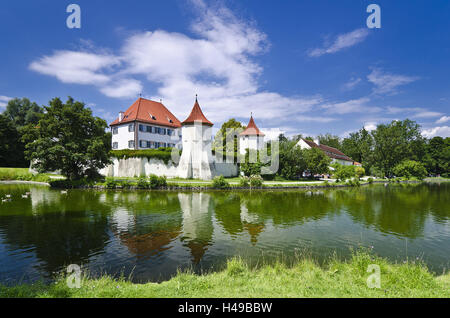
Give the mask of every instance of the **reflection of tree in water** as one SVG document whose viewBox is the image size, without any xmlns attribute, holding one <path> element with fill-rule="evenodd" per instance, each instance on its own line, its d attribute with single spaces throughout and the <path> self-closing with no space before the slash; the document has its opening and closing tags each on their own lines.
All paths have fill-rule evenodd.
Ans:
<svg viewBox="0 0 450 318">
<path fill-rule="evenodd" d="M 180 206 L 177 194 L 160 192 L 127 192 L 118 194 L 116 193 L 108 193 L 106 200 L 111 204 L 119 206 L 112 215 L 111 225 L 113 232 L 128 249 L 139 258 L 141 258 L 155 255 L 170 249 L 170 243 L 178 237 L 182 231 L 181 225 L 182 221 L 182 216 L 180 212 Z"/>
<path fill-rule="evenodd" d="M 250 240 L 253 245 L 256 245 L 258 236 L 265 228 L 264 222 L 255 214 L 250 213 L 244 203 L 241 203 L 241 196 L 236 193 L 229 193 L 222 192 L 218 193 L 210 193 L 214 199 L 214 209 L 216 218 L 219 224 L 221 224 L 225 231 L 233 237 L 237 236 L 245 230 L 248 232 L 251 238 Z"/>
<path fill-rule="evenodd" d="M 436 222 L 444 222 L 450 218 L 450 209 L 447 209 L 450 203 L 449 195 L 444 192 L 437 190 L 435 185 L 395 184 L 391 184 L 386 187 L 382 186 L 373 186 L 368 188 L 364 187 L 355 189 L 348 189 L 329 191 L 329 196 L 337 205 L 346 210 L 355 222 L 361 223 L 375 227 L 382 232 L 389 233 L 399 234 L 406 237 L 415 238 L 423 235 L 424 226 L 427 217 L 432 216 Z"/>
<path fill-rule="evenodd" d="M 186 246 L 190 249 L 193 261 L 196 265 L 199 263 L 212 241 L 213 233 L 213 223 L 212 221 L 213 207 L 210 194 L 206 193 L 178 193 L 178 197 L 183 215 L 183 236 L 181 239 L 185 246 Z"/>
<path fill-rule="evenodd" d="M 278 191 L 272 192 L 244 192 L 240 194 L 242 203 L 246 206 L 249 212 L 258 216 L 264 222 L 271 220 L 276 225 L 289 225 L 303 223 L 312 220 L 318 220 L 331 213 L 336 213 L 337 211 L 323 193 L 318 191 L 288 191 L 284 192 Z"/>
<path fill-rule="evenodd" d="M 42 261 L 42 269 L 49 277 L 54 272 L 60 270 L 62 266 L 74 263 L 79 264 L 85 262 L 92 253 L 103 250 L 108 240 L 107 221 L 107 214 L 110 208 L 99 202 L 99 194 L 95 192 L 70 191 L 68 195 L 62 195 L 58 192 L 45 190 L 46 195 L 40 198 L 40 189 L 30 188 L 32 199 L 18 199 L 23 193 L 23 189 L 16 189 L 17 193 L 13 193 L 13 204 L 10 215 L 0 214 L 0 228 L 4 237 L 3 244 L 11 245 L 10 249 L 32 249 L 38 260 Z"/>
</svg>

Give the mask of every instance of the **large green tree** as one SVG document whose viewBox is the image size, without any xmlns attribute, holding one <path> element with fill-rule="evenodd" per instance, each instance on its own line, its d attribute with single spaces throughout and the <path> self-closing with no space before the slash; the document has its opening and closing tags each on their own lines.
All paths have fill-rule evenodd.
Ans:
<svg viewBox="0 0 450 318">
<path fill-rule="evenodd" d="M 20 135 L 18 131 L 15 127 L 13 122 L 7 117 L 0 113 L 0 167 L 27 167 L 27 162 L 24 157 L 24 149 L 23 144 L 20 140 Z"/>
<path fill-rule="evenodd" d="M 369 131 L 363 128 L 357 132 L 350 133 L 349 137 L 343 139 L 341 151 L 354 160 L 358 162 L 362 163 L 366 170 L 366 171 L 370 171 L 371 165 L 373 164 L 372 155 L 373 139 Z"/>
<path fill-rule="evenodd" d="M 414 121 L 407 119 L 402 121 L 393 121 L 389 124 L 382 124 L 378 125 L 376 130 L 372 131 L 373 141 L 374 141 L 373 150 L 373 165 L 384 173 L 386 176 L 391 177 L 393 174 L 393 168 L 406 159 L 418 161 L 422 161 L 425 154 L 426 147 L 426 140 L 421 134 L 420 126 Z"/>
<path fill-rule="evenodd" d="M 14 125 L 19 131 L 25 126 L 29 124 L 37 124 L 43 113 L 43 109 L 39 105 L 34 102 L 32 102 L 27 98 L 18 99 L 20 98 L 15 98 L 8 101 L 5 112 L 3 114 L 12 121 Z"/>
<path fill-rule="evenodd" d="M 448 175 L 450 172 L 450 137 L 444 138 L 438 136 L 429 140 L 426 147 L 426 153 L 425 157 L 423 161 L 428 172 L 437 175 Z"/>
<path fill-rule="evenodd" d="M 317 148 L 313 148 L 309 149 L 304 149 L 302 152 L 303 157 L 306 164 L 306 169 L 313 175 L 320 174 L 324 174 L 329 171 L 329 167 L 331 160 L 323 151 Z"/>
<path fill-rule="evenodd" d="M 300 147 L 296 146 L 297 142 L 295 140 L 281 139 L 282 140 L 279 144 L 279 155 L 278 153 L 279 164 L 278 175 L 286 179 L 292 180 L 298 178 L 307 168 L 303 153 Z"/>
<path fill-rule="evenodd" d="M 23 139 L 26 143 L 26 157 L 32 161 L 33 168 L 41 172 L 58 170 L 69 179 L 74 180 L 82 178 L 95 176 L 98 170 L 106 166 L 109 162 L 109 152 L 111 148 L 111 134 L 106 132 L 108 126 L 105 120 L 93 116 L 91 110 L 85 107 L 84 103 L 75 101 L 70 96 L 65 104 L 58 97 L 50 101 L 49 106 L 45 106 L 45 112 L 37 125 L 26 125 Z"/>
</svg>

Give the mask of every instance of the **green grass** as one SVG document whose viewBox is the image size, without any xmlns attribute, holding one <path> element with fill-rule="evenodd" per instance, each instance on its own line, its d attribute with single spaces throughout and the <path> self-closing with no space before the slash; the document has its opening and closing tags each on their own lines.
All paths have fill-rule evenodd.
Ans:
<svg viewBox="0 0 450 318">
<path fill-rule="evenodd" d="M 29 181 L 44 182 L 48 182 L 52 179 L 49 177 L 54 175 L 49 174 L 32 174 L 29 170 L 28 168 L 0 168 L 0 181 Z"/>
<path fill-rule="evenodd" d="M 230 260 L 222 271 L 199 275 L 181 271 L 171 280 L 161 283 L 134 284 L 123 278 L 116 280 L 107 276 L 96 279 L 82 278 L 80 290 L 67 288 L 66 280 L 62 277 L 50 286 L 40 283 L 10 287 L 0 286 L 0 297 L 28 297 L 39 298 L 86 297 L 91 298 L 95 297 L 168 298 L 176 298 L 241 297 L 245 298 L 258 297 L 278 298 L 315 297 L 450 297 L 450 274 L 435 277 L 422 263 L 410 263 L 394 264 L 365 252 L 356 252 L 350 260 L 345 262 L 332 258 L 327 265 L 320 266 L 313 260 L 307 257 L 298 261 L 289 267 L 280 262 L 270 265 L 262 265 L 254 269 L 249 268 L 244 261 L 237 259 Z M 369 289 L 366 282 L 370 274 L 366 270 L 370 264 L 378 264 L 381 269 L 381 289 Z"/>
</svg>

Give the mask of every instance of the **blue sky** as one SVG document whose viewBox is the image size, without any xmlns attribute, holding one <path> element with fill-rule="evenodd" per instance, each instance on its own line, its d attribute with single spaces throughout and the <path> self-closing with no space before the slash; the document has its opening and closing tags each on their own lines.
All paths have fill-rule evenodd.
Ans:
<svg viewBox="0 0 450 318">
<path fill-rule="evenodd" d="M 10 97 L 27 97 L 43 105 L 56 96 L 64 99 L 69 95 L 88 104 L 97 115 L 111 122 L 120 110 L 126 110 L 139 95 L 156 100 L 161 100 L 181 121 L 190 112 L 196 93 L 207 117 L 219 128 L 222 122 L 233 117 L 246 123 L 252 111 L 258 125 L 266 129 L 277 128 L 289 135 L 298 134 L 315 135 L 328 132 L 343 136 L 364 126 L 371 130 L 376 124 L 398 119 L 410 118 L 420 123 L 426 136 L 450 136 L 450 82 L 448 72 L 450 68 L 450 2 L 445 0 L 424 1 L 364 1 L 346 0 L 334 1 L 264 0 L 218 1 L 184 0 L 146 1 L 55 0 L 25 1 L 3 1 L 0 10 L 0 36 L 2 40 L 0 78 L 0 113 Z M 66 8 L 71 2 L 81 6 L 81 29 L 68 29 Z M 374 2 L 381 7 L 381 29 L 368 29 L 366 7 Z"/>
</svg>

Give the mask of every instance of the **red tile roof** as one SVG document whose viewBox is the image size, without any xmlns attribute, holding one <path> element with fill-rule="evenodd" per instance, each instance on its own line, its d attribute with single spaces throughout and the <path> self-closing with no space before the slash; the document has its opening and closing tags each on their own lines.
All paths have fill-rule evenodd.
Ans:
<svg viewBox="0 0 450 318">
<path fill-rule="evenodd" d="M 182 122 L 182 125 L 198 123 L 201 123 L 202 125 L 213 126 L 214 124 L 207 119 L 203 113 L 198 102 L 197 97 L 193 108 L 190 114 L 186 120 Z"/>
<path fill-rule="evenodd" d="M 331 158 L 337 159 L 354 162 L 351 158 L 347 156 L 339 150 L 335 148 L 329 146 L 323 145 L 318 145 L 314 142 L 309 140 L 303 139 L 301 139 L 311 147 L 316 147 L 320 149 L 325 152 L 325 154 Z"/>
<path fill-rule="evenodd" d="M 257 126 L 256 125 L 252 116 L 251 117 L 249 123 L 247 126 L 247 128 L 239 135 L 242 136 L 265 136 L 265 134 L 261 132 Z"/>
<path fill-rule="evenodd" d="M 142 98 L 139 98 L 124 112 L 122 121 L 119 122 L 119 117 L 109 125 L 112 126 L 135 121 L 176 128 L 182 127 L 179 120 L 161 103 Z"/>
</svg>

